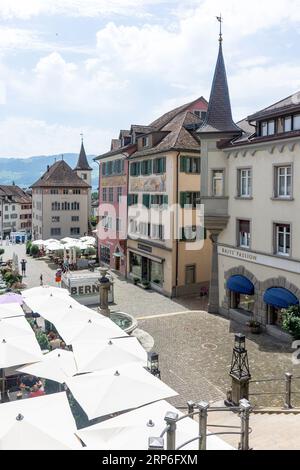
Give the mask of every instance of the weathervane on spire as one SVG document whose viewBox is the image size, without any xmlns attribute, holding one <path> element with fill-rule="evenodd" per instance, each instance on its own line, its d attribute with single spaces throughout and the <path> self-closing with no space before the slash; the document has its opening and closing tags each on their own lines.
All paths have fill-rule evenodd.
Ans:
<svg viewBox="0 0 300 470">
<path fill-rule="evenodd" d="M 83 133 L 80 134 L 81 138 L 81 142 L 83 143 Z"/>
<path fill-rule="evenodd" d="M 221 13 L 219 14 L 221 15 L 216 17 L 219 23 L 220 23 L 220 27 L 219 42 L 221 43 L 223 41 L 222 32 L 222 27 L 223 19 Z"/>
</svg>

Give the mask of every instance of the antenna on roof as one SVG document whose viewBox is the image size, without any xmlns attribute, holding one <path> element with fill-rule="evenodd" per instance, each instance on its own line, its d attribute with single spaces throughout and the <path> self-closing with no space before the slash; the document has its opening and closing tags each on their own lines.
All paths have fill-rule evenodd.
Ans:
<svg viewBox="0 0 300 470">
<path fill-rule="evenodd" d="M 221 13 L 219 14 L 221 15 L 216 17 L 218 21 L 220 24 L 219 42 L 222 43 L 223 39 L 222 34 L 222 28 L 223 18 Z"/>
</svg>

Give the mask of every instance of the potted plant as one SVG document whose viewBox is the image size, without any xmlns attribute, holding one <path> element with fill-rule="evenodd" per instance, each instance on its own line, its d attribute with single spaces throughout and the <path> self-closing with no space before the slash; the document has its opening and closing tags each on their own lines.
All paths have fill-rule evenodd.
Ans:
<svg viewBox="0 0 300 470">
<path fill-rule="evenodd" d="M 33 244 L 30 249 L 30 253 L 32 257 L 33 256 L 35 258 L 37 257 L 39 252 L 39 248 L 38 246 Z"/>
<path fill-rule="evenodd" d="M 145 289 L 149 289 L 150 287 L 150 282 L 146 280 L 142 280 L 142 284 L 141 282 L 143 288 Z"/>
<path fill-rule="evenodd" d="M 140 281 L 139 277 L 135 276 L 132 277 L 134 285 L 137 285 Z"/>
<path fill-rule="evenodd" d="M 27 241 L 26 244 L 26 254 L 30 255 L 30 251 L 31 249 L 32 243 L 31 241 Z"/>
<path fill-rule="evenodd" d="M 261 326 L 260 322 L 257 321 L 253 319 L 251 319 L 248 323 L 247 321 L 247 326 L 248 326 L 251 332 L 251 333 L 255 334 L 259 334 L 261 331 Z"/>
<path fill-rule="evenodd" d="M 295 340 L 299 340 L 300 338 L 300 306 L 298 305 L 294 305 L 296 306 L 292 306 L 287 309 L 282 311 L 282 316 L 283 320 L 282 325 L 283 330 L 290 334 L 293 338 Z"/>
</svg>

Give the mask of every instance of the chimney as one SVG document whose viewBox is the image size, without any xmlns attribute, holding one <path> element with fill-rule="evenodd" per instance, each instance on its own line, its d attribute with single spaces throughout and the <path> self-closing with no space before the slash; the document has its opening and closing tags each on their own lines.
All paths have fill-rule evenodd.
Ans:
<svg viewBox="0 0 300 470">
<path fill-rule="evenodd" d="M 49 172 L 49 170 L 50 166 L 48 164 L 47 166 L 47 172 Z"/>
</svg>

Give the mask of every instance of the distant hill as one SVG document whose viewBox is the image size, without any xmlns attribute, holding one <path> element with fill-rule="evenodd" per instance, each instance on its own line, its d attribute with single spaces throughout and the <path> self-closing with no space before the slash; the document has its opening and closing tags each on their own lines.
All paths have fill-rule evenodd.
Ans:
<svg viewBox="0 0 300 470">
<path fill-rule="evenodd" d="M 26 188 L 35 182 L 46 170 L 48 165 L 54 164 L 55 158 L 58 160 L 62 158 L 61 155 L 52 155 L 50 156 L 35 156 L 27 158 L 0 158 L 0 184 L 10 184 L 14 181 L 16 185 Z M 98 185 L 99 170 L 98 164 L 93 161 L 94 155 L 88 155 L 88 160 L 90 165 L 93 169 L 92 176 L 92 183 L 93 189 L 97 189 Z M 64 154 L 64 160 L 73 168 L 75 167 L 78 158 L 78 154 L 73 153 Z"/>
</svg>

